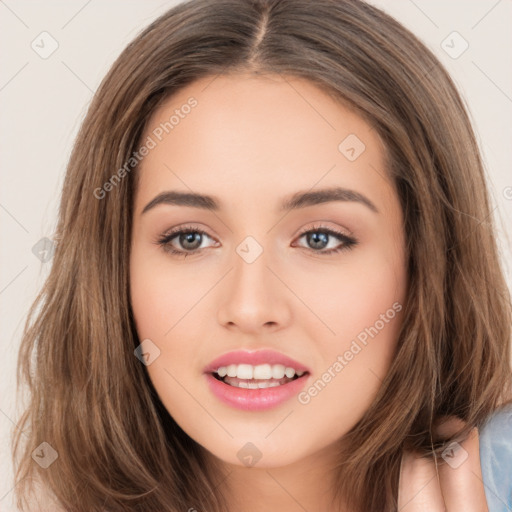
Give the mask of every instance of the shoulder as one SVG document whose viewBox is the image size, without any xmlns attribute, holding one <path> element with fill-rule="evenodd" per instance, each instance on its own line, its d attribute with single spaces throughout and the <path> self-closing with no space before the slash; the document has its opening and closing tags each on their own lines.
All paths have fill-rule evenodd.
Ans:
<svg viewBox="0 0 512 512">
<path fill-rule="evenodd" d="M 480 430 L 479 434 L 480 456 L 484 485 L 490 512 L 508 512 L 512 510 L 512 404 L 509 404 L 495 411 L 487 420 Z"/>
</svg>

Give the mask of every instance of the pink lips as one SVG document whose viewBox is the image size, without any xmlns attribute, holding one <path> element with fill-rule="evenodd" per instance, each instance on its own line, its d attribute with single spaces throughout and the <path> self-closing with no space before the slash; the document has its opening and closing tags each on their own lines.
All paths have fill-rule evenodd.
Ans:
<svg viewBox="0 0 512 512">
<path fill-rule="evenodd" d="M 260 350 L 258 351 L 236 351 L 230 352 L 219 357 L 210 363 L 204 370 L 205 373 L 212 373 L 222 366 L 227 366 L 231 364 L 249 364 L 254 366 L 267 363 L 271 365 L 280 364 L 293 368 L 297 371 L 310 372 L 309 368 L 294 360 L 278 352 L 271 350 Z"/>
<path fill-rule="evenodd" d="M 310 370 L 298 362 L 273 350 L 262 350 L 257 352 L 239 351 L 231 352 L 216 359 L 206 367 L 204 371 L 210 391 L 223 403 L 236 408 L 248 411 L 260 411 L 275 407 L 285 402 L 298 394 L 304 387 L 310 375 Z M 298 371 L 305 372 L 302 376 L 279 386 L 267 388 L 251 389 L 234 387 L 218 379 L 212 375 L 220 366 L 227 366 L 231 364 L 250 364 L 254 366 L 267 363 L 271 365 L 281 364 L 287 367 L 291 367 Z"/>
</svg>

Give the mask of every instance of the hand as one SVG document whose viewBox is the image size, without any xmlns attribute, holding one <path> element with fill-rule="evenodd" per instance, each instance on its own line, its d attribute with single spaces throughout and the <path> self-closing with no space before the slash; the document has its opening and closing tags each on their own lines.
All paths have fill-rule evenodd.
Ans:
<svg viewBox="0 0 512 512">
<path fill-rule="evenodd" d="M 489 512 L 485 495 L 480 462 L 478 429 L 474 428 L 468 438 L 459 444 L 463 450 L 455 446 L 454 452 L 447 452 L 446 460 L 450 460 L 448 454 L 452 455 L 451 465 L 442 459 L 438 463 L 437 473 L 434 459 L 422 459 L 418 455 L 408 452 L 403 456 L 400 477 L 398 499 L 398 512 Z M 458 418 L 450 417 L 437 429 L 438 433 L 445 436 L 454 431 L 460 426 L 461 422 Z M 467 451 L 467 459 L 460 463 L 466 456 Z"/>
</svg>

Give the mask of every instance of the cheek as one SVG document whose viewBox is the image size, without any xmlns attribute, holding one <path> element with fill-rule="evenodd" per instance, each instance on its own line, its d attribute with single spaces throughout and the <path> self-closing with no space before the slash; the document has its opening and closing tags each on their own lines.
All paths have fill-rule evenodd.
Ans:
<svg viewBox="0 0 512 512">
<path fill-rule="evenodd" d="M 393 308 L 393 304 L 398 303 L 403 306 L 405 296 L 406 280 L 404 264 L 399 254 L 390 256 L 389 251 L 382 250 L 368 250 L 350 253 L 337 265 L 327 266 L 320 270 L 297 273 L 301 278 L 294 277 L 295 290 L 300 297 L 304 297 L 311 311 L 316 314 L 316 324 L 318 328 L 318 319 L 322 320 L 326 328 L 321 328 L 326 334 L 321 336 L 332 347 L 335 343 L 338 349 L 343 348 L 343 344 L 360 335 L 364 339 L 364 333 L 376 324 L 378 329 L 382 331 L 382 321 L 386 322 L 386 330 L 391 331 L 388 324 L 398 324 L 394 321 L 397 307 Z M 312 334 L 313 338 L 318 338 L 318 330 L 316 336 Z"/>
<path fill-rule="evenodd" d="M 317 388 L 323 390 L 316 403 L 319 408 L 328 407 L 328 403 L 338 403 L 345 412 L 353 406 L 362 414 L 377 391 L 392 362 L 401 325 L 406 286 L 406 271 L 401 253 L 388 250 L 382 244 L 379 250 L 355 252 L 334 270 L 304 278 L 301 293 L 308 293 L 309 305 L 332 331 L 325 330 L 325 334 L 319 337 L 310 332 L 310 337 L 317 340 L 317 348 L 322 357 L 320 381 Z"/>
<path fill-rule="evenodd" d="M 190 368 L 198 348 L 186 338 L 194 312 L 193 307 L 198 301 L 202 292 L 194 283 L 189 274 L 185 272 L 170 272 L 163 256 L 154 257 L 146 251 L 134 248 L 130 262 L 130 285 L 131 303 L 137 331 L 140 341 L 150 339 L 158 348 L 159 354 L 146 368 L 153 385 L 164 405 L 178 423 L 187 425 L 191 416 L 200 426 L 202 410 L 194 410 L 194 403 L 183 389 L 190 389 L 191 372 Z M 187 429 L 190 433 L 190 424 Z"/>
<path fill-rule="evenodd" d="M 139 337 L 165 339 L 166 334 L 171 332 L 174 327 L 200 299 L 205 290 L 197 284 L 203 282 L 197 274 L 192 275 L 189 271 L 177 269 L 170 270 L 169 262 L 164 255 L 135 248 L 132 253 L 130 267 L 130 285 L 131 303 Z"/>
<path fill-rule="evenodd" d="M 212 342 L 201 332 L 202 318 L 210 312 L 205 295 L 215 282 L 216 274 L 209 269 L 193 270 L 185 265 L 181 269 L 175 264 L 171 264 L 166 255 L 135 247 L 132 253 L 130 263 L 130 285 L 131 303 L 137 331 L 140 340 L 149 339 L 157 346 L 160 352 L 158 358 L 147 369 L 156 389 L 175 396 L 174 392 L 180 389 L 173 380 L 173 375 L 180 383 L 197 377 L 191 370 L 197 372 L 199 367 L 198 358 L 202 351 L 202 347 Z"/>
<path fill-rule="evenodd" d="M 345 288 L 336 292 L 336 307 L 329 306 L 329 311 L 324 311 L 326 319 L 330 313 L 330 325 L 335 332 L 335 336 L 327 335 L 317 339 L 318 350 L 322 355 L 322 363 L 318 369 L 318 373 L 300 397 L 300 402 L 308 412 L 308 425 L 312 430 L 323 428 L 323 424 L 328 418 L 329 424 L 337 426 L 336 434 L 341 436 L 349 430 L 364 414 L 371 404 L 388 372 L 396 351 L 396 346 L 402 319 L 403 297 L 394 279 L 387 279 L 385 274 L 372 273 L 368 272 L 363 280 L 359 275 L 345 281 Z"/>
</svg>

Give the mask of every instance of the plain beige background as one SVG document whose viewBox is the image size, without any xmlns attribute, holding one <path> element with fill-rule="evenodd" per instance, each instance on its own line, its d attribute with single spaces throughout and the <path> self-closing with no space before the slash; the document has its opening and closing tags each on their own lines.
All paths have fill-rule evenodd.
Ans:
<svg viewBox="0 0 512 512">
<path fill-rule="evenodd" d="M 2 241 L 0 252 L 1 357 L 0 366 L 0 511 L 14 511 L 12 491 L 15 485 L 10 460 L 10 435 L 22 410 L 15 400 L 15 368 L 22 329 L 26 314 L 51 265 L 51 259 L 44 263 L 33 253 L 33 247 L 44 237 L 51 238 L 55 226 L 60 190 L 73 141 L 95 89 L 121 50 L 151 21 L 178 2 L 174 1 L 69 0 L 57 1 L 0 0 L 0 41 L 3 49 L 0 55 L 0 149 L 1 153 L 0 226 Z M 512 219 L 512 68 L 511 63 L 512 33 L 510 26 L 512 3 L 508 0 L 371 0 L 408 27 L 432 49 L 451 73 L 467 102 L 486 162 L 495 218 L 498 223 L 502 256 L 509 285 L 512 285 L 511 251 Z"/>
</svg>

